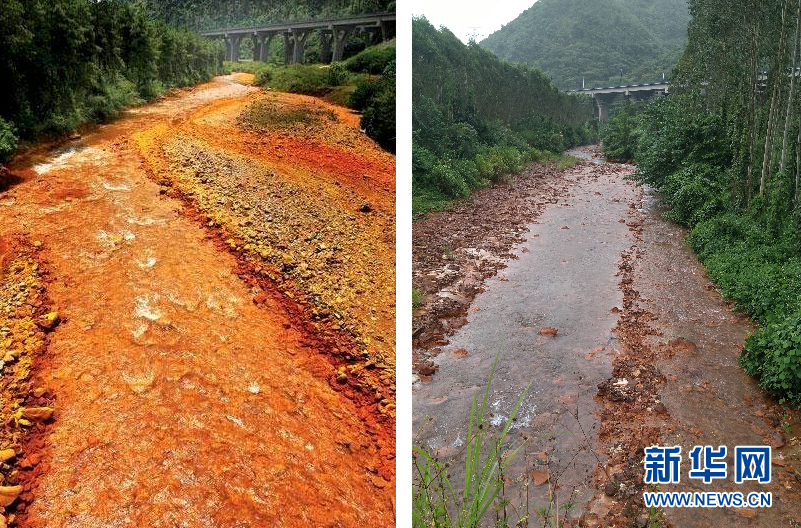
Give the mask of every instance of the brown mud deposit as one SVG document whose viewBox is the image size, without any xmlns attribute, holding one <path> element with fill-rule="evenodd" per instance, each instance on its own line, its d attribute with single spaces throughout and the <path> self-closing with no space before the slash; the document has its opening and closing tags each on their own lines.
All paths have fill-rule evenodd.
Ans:
<svg viewBox="0 0 801 528">
<path fill-rule="evenodd" d="M 513 183 L 497 184 L 474 193 L 468 202 L 457 204 L 442 212 L 432 212 L 414 223 L 412 236 L 413 286 L 423 294 L 422 306 L 413 314 L 413 366 L 424 380 L 434 372 L 432 358 L 439 353 L 440 347 L 448 344 L 448 338 L 466 322 L 467 311 L 474 297 L 483 290 L 483 281 L 505 267 L 508 259 L 517 258 L 511 251 L 514 244 L 525 241 L 525 224 L 536 218 L 548 204 L 557 204 L 560 197 L 568 191 L 568 185 L 554 166 L 530 165 L 522 174 L 514 177 Z"/>
<path fill-rule="evenodd" d="M 16 182 L 0 195 L 0 237 L 18 233 L 42 242 L 40 252 L 51 270 L 48 293 L 63 322 L 50 336 L 48 368 L 40 370 L 36 384 L 57 398 L 56 413 L 39 466 L 44 466 L 33 501 L 18 520 L 19 526 L 390 526 L 394 524 L 394 161 L 353 128 L 348 111 L 331 107 L 338 119 L 329 136 L 317 130 L 255 131 L 243 128 L 236 119 L 251 102 L 265 96 L 280 105 L 297 105 L 296 96 L 267 95 L 226 77 L 129 112 L 127 117 L 91 133 L 57 152 L 33 151 L 11 165 Z M 329 107 L 308 97 L 302 103 Z"/>
<path fill-rule="evenodd" d="M 755 381 L 743 372 L 737 361 L 746 336 L 756 328 L 748 319 L 731 311 L 731 306 L 723 300 L 684 240 L 687 230 L 660 220 L 664 209 L 646 191 L 641 210 L 633 211 L 631 223 L 638 235 L 636 243 L 621 261 L 621 288 L 631 300 L 621 317 L 618 327 L 622 348 L 628 352 L 616 362 L 615 379 L 630 378 L 639 369 L 642 388 L 630 395 L 635 399 L 613 402 L 606 385 L 599 390 L 610 417 L 605 423 L 609 449 L 619 445 L 625 454 L 650 442 L 668 446 L 681 445 L 683 458 L 680 484 L 660 485 L 660 491 L 701 492 L 771 492 L 774 504 L 769 508 L 666 508 L 663 523 L 679 527 L 754 526 L 799 526 L 801 483 L 795 474 L 801 469 L 798 413 L 784 408 L 760 390 Z M 771 484 L 734 484 L 732 476 L 734 465 L 733 450 L 736 445 L 773 445 Z M 625 526 L 627 506 L 631 517 L 641 504 L 643 470 L 640 450 L 635 450 L 636 465 L 626 455 L 617 457 L 620 481 L 625 484 L 615 498 L 614 519 L 617 526 Z M 727 446 L 728 478 L 708 484 L 688 477 L 690 463 L 687 454 L 695 445 Z M 613 433 L 615 429 L 626 430 L 621 434 Z M 632 490 L 640 489 L 639 498 Z"/>
</svg>

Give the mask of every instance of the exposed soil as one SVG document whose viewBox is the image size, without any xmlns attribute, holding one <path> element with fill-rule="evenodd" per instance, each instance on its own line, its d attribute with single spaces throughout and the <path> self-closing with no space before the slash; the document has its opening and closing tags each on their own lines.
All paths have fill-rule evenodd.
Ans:
<svg viewBox="0 0 801 528">
<path fill-rule="evenodd" d="M 36 349 L 50 359 L 18 391 L 25 406 L 54 404 L 54 419 L 47 435 L 2 439 L 38 476 L 14 506 L 17 526 L 394 526 L 394 362 L 394 159 L 358 131 L 358 115 L 311 98 L 281 94 L 264 94 L 246 84 L 248 76 L 232 76 L 190 89 L 144 107 L 53 152 L 43 147 L 13 161 L 8 187 L 0 195 L 0 240 L 17 240 L 32 263 L 47 262 L 47 292 L 28 317 L 58 312 L 60 323 Z M 259 99 L 285 109 L 314 106 L 331 118 L 325 127 L 254 127 L 240 117 Z"/>
</svg>

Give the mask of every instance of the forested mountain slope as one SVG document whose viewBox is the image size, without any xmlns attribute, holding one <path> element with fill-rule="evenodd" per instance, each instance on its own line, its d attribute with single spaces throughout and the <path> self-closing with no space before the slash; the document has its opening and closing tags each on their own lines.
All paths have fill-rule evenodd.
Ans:
<svg viewBox="0 0 801 528">
<path fill-rule="evenodd" d="M 502 58 L 542 69 L 562 89 L 581 88 L 583 78 L 587 85 L 626 82 L 652 82 L 661 79 L 663 73 L 669 74 L 679 57 L 685 40 L 689 14 L 686 0 L 539 0 L 517 18 L 479 43 Z"/>
<path fill-rule="evenodd" d="M 476 43 L 464 44 L 446 28 L 435 29 L 425 18 L 413 19 L 412 30 L 413 66 L 412 91 L 413 151 L 413 193 L 419 197 L 465 198 L 473 189 L 485 186 L 507 174 L 520 172 L 526 162 L 541 159 L 546 151 L 561 154 L 564 149 L 593 140 L 595 133 L 591 102 L 588 96 L 561 92 L 540 70 L 502 61 Z"/>
</svg>

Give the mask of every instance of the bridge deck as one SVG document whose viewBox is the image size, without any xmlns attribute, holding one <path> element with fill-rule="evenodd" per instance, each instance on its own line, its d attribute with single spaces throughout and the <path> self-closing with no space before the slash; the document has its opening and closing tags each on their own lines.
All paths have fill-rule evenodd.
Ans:
<svg viewBox="0 0 801 528">
<path fill-rule="evenodd" d="M 243 27 L 232 27 L 200 32 L 201 35 L 209 37 L 222 37 L 227 35 L 248 34 L 266 32 L 274 33 L 287 32 L 294 30 L 313 29 L 328 29 L 341 26 L 377 26 L 385 22 L 395 22 L 396 18 L 396 13 L 387 12 L 353 17 L 342 19 L 329 19 L 272 24 L 259 26 Z"/>
<path fill-rule="evenodd" d="M 670 84 L 669 82 L 662 82 L 658 83 L 649 83 L 621 86 L 614 86 L 598 88 L 589 88 L 573 90 L 568 90 L 567 93 L 576 93 L 599 94 L 622 93 L 641 91 L 668 91 Z"/>
</svg>

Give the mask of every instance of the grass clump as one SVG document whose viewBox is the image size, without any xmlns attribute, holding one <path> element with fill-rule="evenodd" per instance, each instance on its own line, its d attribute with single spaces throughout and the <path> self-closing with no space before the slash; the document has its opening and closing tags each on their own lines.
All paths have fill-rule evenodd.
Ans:
<svg viewBox="0 0 801 528">
<path fill-rule="evenodd" d="M 270 130 L 280 128 L 291 128 L 296 127 L 311 128 L 337 121 L 336 115 L 332 110 L 322 108 L 307 104 L 292 106 L 279 105 L 271 101 L 259 100 L 248 105 L 240 116 L 240 125 L 259 130 Z"/>
<path fill-rule="evenodd" d="M 417 474 L 414 478 L 412 519 L 415 526 L 450 527 L 477 527 L 503 487 L 502 474 L 517 454 L 523 444 L 507 443 L 508 432 L 527 392 L 528 386 L 523 392 L 502 429 L 493 433 L 488 432 L 491 426 L 486 419 L 488 413 L 489 388 L 492 382 L 500 354 L 500 349 L 496 356 L 485 393 L 480 406 L 477 401 L 478 394 L 474 397 L 467 433 L 464 486 L 460 492 L 455 491 L 447 473 L 447 466 L 422 449 L 414 447 L 414 463 Z"/>
<path fill-rule="evenodd" d="M 422 304 L 423 293 L 417 288 L 412 288 L 412 306 L 413 312 L 417 310 Z"/>
<path fill-rule="evenodd" d="M 282 66 L 260 63 L 226 63 L 226 69 L 255 74 L 254 84 L 279 91 L 308 95 L 322 98 L 332 103 L 352 108 L 362 112 L 361 128 L 385 150 L 394 152 L 396 135 L 395 63 L 394 58 L 395 49 L 394 44 L 371 47 L 347 61 L 324 65 L 297 64 Z M 377 65 L 381 65 L 380 76 L 374 75 Z M 372 51 L 375 47 L 381 50 Z"/>
</svg>

